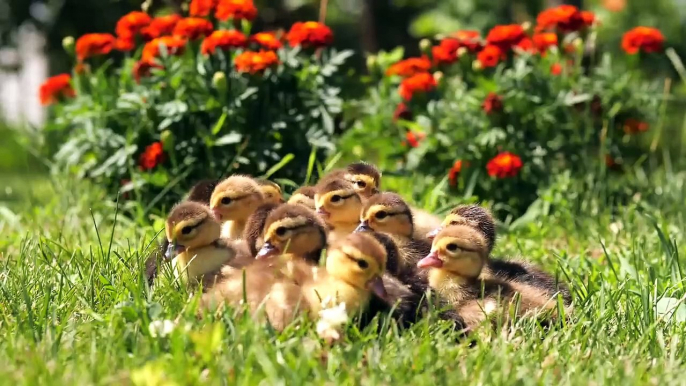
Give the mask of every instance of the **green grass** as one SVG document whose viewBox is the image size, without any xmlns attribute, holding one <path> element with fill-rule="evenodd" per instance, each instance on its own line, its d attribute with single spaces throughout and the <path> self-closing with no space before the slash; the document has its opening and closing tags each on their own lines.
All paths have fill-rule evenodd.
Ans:
<svg viewBox="0 0 686 386">
<path fill-rule="evenodd" d="M 584 198 L 581 212 L 560 206 L 553 216 L 538 219 L 500 237 L 495 255 L 522 256 L 543 265 L 572 285 L 576 312 L 568 324 L 546 333 L 530 320 L 521 320 L 502 330 L 482 329 L 476 336 L 476 346 L 455 342 L 455 336 L 445 331 L 445 324 L 431 319 L 402 332 L 388 327 L 379 332 L 350 327 L 344 341 L 330 348 L 319 341 L 311 325 L 293 326 L 280 335 L 240 314 L 228 312 L 220 317 L 201 320 L 195 317 L 195 303 L 186 290 L 170 283 L 155 289 L 147 288 L 141 272 L 147 248 L 161 227 L 158 218 L 127 220 L 100 190 L 60 178 L 35 188 L 25 202 L 12 204 L 13 220 L 0 216 L 0 384 L 261 384 L 341 383 L 346 384 L 391 384 L 401 380 L 413 385 L 458 384 L 682 384 L 686 370 L 686 305 L 681 304 L 673 315 L 665 314 L 666 305 L 684 301 L 686 265 L 679 253 L 685 245 L 683 178 L 673 178 L 661 187 L 661 201 L 648 203 L 637 199 L 610 216 L 611 209 Z M 172 320 L 177 326 L 167 337 L 151 337 L 148 326 L 155 320 Z"/>
</svg>

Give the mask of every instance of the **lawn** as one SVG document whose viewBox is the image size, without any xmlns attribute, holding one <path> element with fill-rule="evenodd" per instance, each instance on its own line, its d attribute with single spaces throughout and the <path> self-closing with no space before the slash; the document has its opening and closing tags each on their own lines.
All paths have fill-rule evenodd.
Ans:
<svg viewBox="0 0 686 386">
<path fill-rule="evenodd" d="M 185 289 L 169 284 L 151 289 L 146 286 L 142 267 L 153 239 L 160 230 L 160 222 L 150 218 L 132 220 L 122 215 L 100 189 L 60 177 L 39 185 L 40 194 L 26 194 L 33 199 L 12 203 L 13 218 L 0 215 L 0 377 L 3 384 L 301 384 L 305 383 L 382 384 L 404 381 L 414 385 L 468 382 L 472 384 L 684 384 L 686 316 L 684 281 L 686 267 L 678 252 L 684 245 L 684 175 L 673 175 L 661 181 L 657 200 L 649 202 L 638 195 L 617 210 L 590 195 L 569 200 L 568 206 L 559 206 L 553 215 L 539 218 L 509 231 L 503 227 L 494 255 L 519 256 L 538 262 L 572 285 L 576 313 L 567 324 L 546 332 L 526 318 L 496 331 L 484 328 L 474 335 L 475 345 L 457 341 L 444 323 L 429 319 L 404 332 L 386 324 L 380 332 L 349 327 L 345 340 L 329 348 L 321 342 L 311 324 L 300 323 L 279 334 L 241 314 L 229 312 L 219 317 L 195 318 L 195 299 Z M 166 332 L 151 327 L 166 324 Z"/>
</svg>

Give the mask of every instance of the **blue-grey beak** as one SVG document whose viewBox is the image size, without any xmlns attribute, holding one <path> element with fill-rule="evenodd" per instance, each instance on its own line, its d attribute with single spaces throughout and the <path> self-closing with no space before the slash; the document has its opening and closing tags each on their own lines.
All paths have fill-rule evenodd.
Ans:
<svg viewBox="0 0 686 386">
<path fill-rule="evenodd" d="M 372 231 L 374 230 L 370 227 L 369 226 L 367 221 L 362 221 L 354 231 L 355 232 L 363 232 Z"/>
</svg>

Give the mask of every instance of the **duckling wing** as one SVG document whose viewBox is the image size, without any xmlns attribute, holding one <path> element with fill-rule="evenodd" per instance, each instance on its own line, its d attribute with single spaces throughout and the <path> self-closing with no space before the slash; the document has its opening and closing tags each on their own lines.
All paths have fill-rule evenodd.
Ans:
<svg viewBox="0 0 686 386">
<path fill-rule="evenodd" d="M 549 299 L 553 297 L 558 293 L 562 295 L 563 301 L 566 306 L 570 305 L 572 301 L 571 292 L 566 284 L 557 280 L 551 275 L 534 264 L 524 261 L 497 259 L 489 259 L 483 277 L 486 278 L 491 277 L 496 280 L 508 282 L 519 292 L 529 293 L 533 292 L 537 292 L 536 297 Z"/>
</svg>

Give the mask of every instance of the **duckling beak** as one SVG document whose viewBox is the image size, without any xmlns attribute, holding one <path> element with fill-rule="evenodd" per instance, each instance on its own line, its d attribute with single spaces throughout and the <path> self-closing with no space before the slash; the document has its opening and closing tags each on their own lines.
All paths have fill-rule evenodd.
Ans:
<svg viewBox="0 0 686 386">
<path fill-rule="evenodd" d="M 171 242 L 173 243 L 169 243 L 164 255 L 165 259 L 171 260 L 171 259 L 175 258 L 177 254 L 181 253 L 185 250 L 185 246 L 178 244 Z"/>
<path fill-rule="evenodd" d="M 330 217 L 330 213 L 325 210 L 321 207 L 320 207 L 316 209 L 316 213 L 321 216 L 325 218 L 329 218 Z"/>
<path fill-rule="evenodd" d="M 218 208 L 214 208 L 213 207 L 212 212 L 215 218 L 220 221 L 222 220 L 222 215 L 219 209 Z"/>
<path fill-rule="evenodd" d="M 435 251 L 430 251 L 432 252 L 417 263 L 417 267 L 421 269 L 428 268 L 441 268 L 443 265 L 443 261 L 439 259 L 438 253 Z"/>
<path fill-rule="evenodd" d="M 436 236 L 442 229 L 442 227 L 441 227 L 434 229 L 435 230 L 429 232 L 426 234 L 426 238 L 430 240 L 433 240 Z"/>
<path fill-rule="evenodd" d="M 278 254 L 280 253 L 279 249 L 277 248 L 269 242 L 266 242 L 257 254 L 255 259 L 265 259 Z"/>
<path fill-rule="evenodd" d="M 370 228 L 368 223 L 365 219 L 365 221 L 362 221 L 354 231 L 355 232 L 361 232 L 372 231 L 372 230 L 371 226 Z"/>
<path fill-rule="evenodd" d="M 376 276 L 370 280 L 367 284 L 367 288 L 371 290 L 375 295 L 384 300 L 388 298 L 388 294 L 385 288 L 383 280 L 381 276 Z"/>
</svg>

